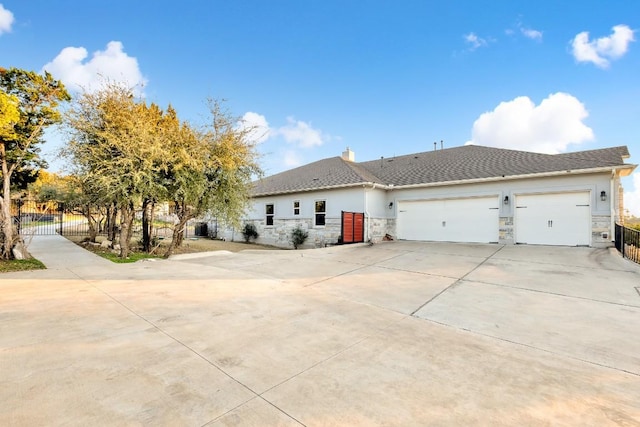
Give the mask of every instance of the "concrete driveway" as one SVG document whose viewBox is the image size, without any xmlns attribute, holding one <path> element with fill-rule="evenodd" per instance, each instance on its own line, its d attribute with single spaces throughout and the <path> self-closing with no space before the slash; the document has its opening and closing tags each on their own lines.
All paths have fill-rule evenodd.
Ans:
<svg viewBox="0 0 640 427">
<path fill-rule="evenodd" d="M 640 425 L 640 269 L 607 249 L 399 242 L 299 251 L 250 251 L 116 265 L 87 253 L 60 237 L 38 237 L 30 248 L 50 269 L 43 271 L 0 275 L 0 425 L 165 425 L 169 426 L 292 425 L 536 425 L 623 426 Z"/>
</svg>

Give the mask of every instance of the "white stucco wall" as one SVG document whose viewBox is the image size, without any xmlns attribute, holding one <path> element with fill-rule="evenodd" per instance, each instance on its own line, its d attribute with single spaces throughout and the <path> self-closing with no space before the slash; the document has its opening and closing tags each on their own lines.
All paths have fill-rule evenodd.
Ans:
<svg viewBox="0 0 640 427">
<path fill-rule="evenodd" d="M 315 211 L 315 202 L 319 200 L 326 200 L 326 218 L 340 218 L 341 211 L 364 212 L 364 194 L 363 187 L 352 187 L 350 188 L 301 193 L 290 195 L 267 196 L 254 199 L 251 210 L 248 212 L 247 219 L 256 220 L 265 219 L 265 206 L 268 204 L 274 204 L 275 214 L 275 219 L 290 219 L 313 218 Z M 300 215 L 296 217 L 293 213 L 293 201 L 300 200 Z"/>
</svg>

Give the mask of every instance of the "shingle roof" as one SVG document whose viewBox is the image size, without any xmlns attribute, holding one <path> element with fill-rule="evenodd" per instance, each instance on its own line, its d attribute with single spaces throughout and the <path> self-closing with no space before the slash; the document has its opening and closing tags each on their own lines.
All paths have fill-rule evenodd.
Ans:
<svg viewBox="0 0 640 427">
<path fill-rule="evenodd" d="M 399 186 L 469 180 L 487 178 L 516 176 L 563 171 L 573 171 L 626 165 L 623 160 L 629 156 L 628 149 L 624 146 L 554 155 L 470 145 L 357 163 L 348 162 L 339 157 L 334 157 L 318 161 L 256 181 L 253 190 L 254 196 L 315 190 L 319 189 L 371 183 Z"/>
<path fill-rule="evenodd" d="M 362 167 L 379 177 L 383 182 L 397 186 L 454 181 L 507 176 L 523 175 L 570 170 L 588 169 L 606 166 L 616 166 L 624 164 L 622 157 L 629 154 L 626 147 L 620 147 L 554 155 L 504 149 L 470 145 L 440 150 L 432 151 L 361 163 Z"/>
<path fill-rule="evenodd" d="M 252 193 L 255 196 L 272 194 L 308 191 L 323 188 L 328 188 L 353 185 L 364 183 L 382 183 L 379 178 L 362 168 L 359 164 L 346 161 L 339 157 L 333 157 L 318 161 L 293 169 L 255 181 Z"/>
</svg>

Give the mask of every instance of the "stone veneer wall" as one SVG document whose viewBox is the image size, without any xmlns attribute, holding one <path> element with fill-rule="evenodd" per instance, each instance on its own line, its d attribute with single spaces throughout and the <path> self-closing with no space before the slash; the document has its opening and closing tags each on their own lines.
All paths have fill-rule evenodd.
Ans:
<svg viewBox="0 0 640 427">
<path fill-rule="evenodd" d="M 367 218 L 369 234 L 368 232 L 368 238 L 375 242 L 381 242 L 387 233 L 395 239 L 395 225 L 396 221 L 395 218 Z"/>
<path fill-rule="evenodd" d="M 326 246 L 336 244 L 341 234 L 341 229 L 340 218 L 331 218 L 327 217 L 325 227 L 312 227 L 312 219 L 274 219 L 274 226 L 266 226 L 265 220 L 249 220 L 244 222 L 247 223 L 251 222 L 256 226 L 259 236 L 256 242 L 264 244 L 287 248 L 292 248 L 293 246 L 290 241 L 291 232 L 298 226 L 308 232 L 308 237 L 305 243 L 301 248 L 317 248 Z M 241 230 L 235 234 L 235 240 L 242 240 L 243 238 Z"/>
<path fill-rule="evenodd" d="M 259 238 L 255 242 L 286 248 L 293 248 L 289 240 L 292 230 L 299 225 L 308 232 L 309 236 L 302 248 L 319 248 L 337 244 L 341 235 L 341 227 L 340 218 L 331 218 L 327 217 L 325 227 L 312 227 L 312 219 L 275 219 L 273 226 L 266 227 L 265 220 L 248 220 L 244 223 L 254 223 L 259 234 Z M 367 239 L 371 239 L 376 242 L 381 242 L 387 233 L 395 238 L 395 218 L 365 218 L 365 227 L 368 227 L 368 233 L 365 229 L 365 235 Z M 234 233 L 234 240 L 239 241 L 243 240 L 241 229 Z"/>
<path fill-rule="evenodd" d="M 514 244 L 514 228 L 513 217 L 509 216 L 510 217 L 499 217 L 499 244 Z"/>
<path fill-rule="evenodd" d="M 613 246 L 612 242 L 614 238 L 611 234 L 615 231 L 610 229 L 611 225 L 611 215 L 592 215 L 592 240 L 591 247 L 608 247 Z M 605 238 L 603 237 L 603 233 L 606 233 L 607 237 Z"/>
</svg>

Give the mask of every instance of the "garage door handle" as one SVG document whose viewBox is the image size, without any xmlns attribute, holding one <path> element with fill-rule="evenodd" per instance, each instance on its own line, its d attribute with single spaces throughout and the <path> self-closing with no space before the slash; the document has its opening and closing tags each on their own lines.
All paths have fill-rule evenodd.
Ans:
<svg viewBox="0 0 640 427">
<path fill-rule="evenodd" d="M 580 207 L 588 207 L 591 205 L 587 204 L 578 204 L 575 206 Z"/>
</svg>

